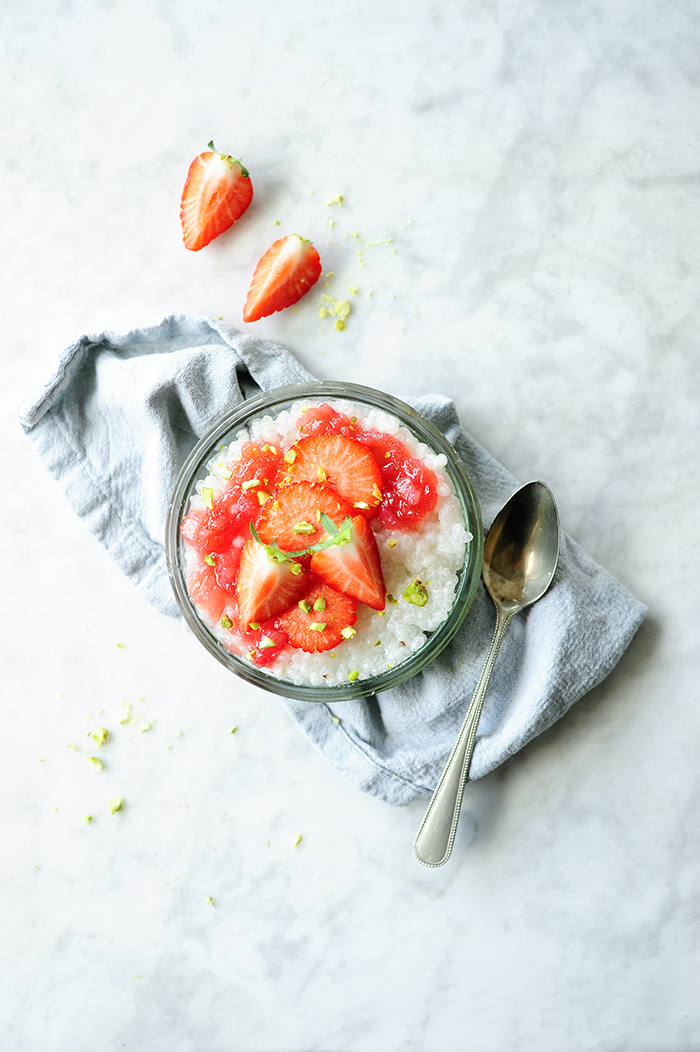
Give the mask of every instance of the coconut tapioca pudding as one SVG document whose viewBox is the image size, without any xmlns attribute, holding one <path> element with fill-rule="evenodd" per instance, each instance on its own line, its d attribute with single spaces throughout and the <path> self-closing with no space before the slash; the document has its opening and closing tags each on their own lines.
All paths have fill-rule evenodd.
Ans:
<svg viewBox="0 0 700 1052">
<path fill-rule="evenodd" d="M 180 528 L 183 545 L 183 571 L 188 593 L 199 617 L 224 650 L 268 676 L 299 686 L 330 687 L 371 679 L 401 665 L 425 647 L 430 635 L 444 623 L 453 607 L 472 534 L 464 518 L 463 507 L 446 466 L 448 457 L 423 443 L 393 414 L 363 403 L 337 399 L 298 400 L 279 413 L 255 418 L 218 449 L 196 482 Z"/>
</svg>

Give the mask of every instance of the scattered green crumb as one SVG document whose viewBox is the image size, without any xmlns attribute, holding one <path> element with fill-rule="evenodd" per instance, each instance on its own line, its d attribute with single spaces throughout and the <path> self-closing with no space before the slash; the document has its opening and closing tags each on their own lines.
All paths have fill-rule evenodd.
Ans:
<svg viewBox="0 0 700 1052">
<path fill-rule="evenodd" d="M 274 220 L 274 225 L 280 225 L 280 221 L 278 220 Z"/>
<path fill-rule="evenodd" d="M 99 771 L 102 770 L 103 766 L 99 758 L 93 756 L 88 758 L 90 763 L 91 763 L 95 770 Z"/>
<path fill-rule="evenodd" d="M 86 815 L 84 818 L 84 822 L 86 823 L 90 823 L 92 820 L 93 815 Z"/>
<path fill-rule="evenodd" d="M 124 644 L 122 643 L 117 643 L 116 646 L 120 649 L 124 649 Z"/>
<path fill-rule="evenodd" d="M 336 197 L 327 201 L 327 206 L 332 206 L 330 205 L 337 204 L 342 205 L 344 199 L 342 194 L 338 194 Z"/>
<path fill-rule="evenodd" d="M 201 498 L 204 504 L 211 510 L 213 510 L 213 489 L 210 487 L 203 487 L 201 493 Z"/>
<path fill-rule="evenodd" d="M 386 601 L 392 605 L 398 605 L 398 601 L 396 599 L 391 593 L 387 593 L 386 596 Z"/>
<path fill-rule="evenodd" d="M 92 734 L 93 738 L 99 747 L 105 744 L 109 737 L 109 733 L 107 729 L 103 727 L 97 731 Z"/>
<path fill-rule="evenodd" d="M 332 722 L 339 724 L 340 722 L 340 718 L 336 716 L 332 716 Z"/>
<path fill-rule="evenodd" d="M 374 645 L 375 648 L 381 645 L 381 641 L 380 639 L 376 641 Z"/>
<path fill-rule="evenodd" d="M 233 626 L 232 620 L 225 613 L 221 618 L 219 624 L 222 628 L 229 629 Z"/>
<path fill-rule="evenodd" d="M 326 607 L 326 601 L 322 596 L 316 599 L 313 605 L 314 611 L 318 612 L 322 612 Z"/>
<path fill-rule="evenodd" d="M 237 727 L 236 725 L 232 725 L 229 729 L 229 733 L 232 734 L 236 733 L 237 731 Z"/>
<path fill-rule="evenodd" d="M 303 837 L 300 833 L 297 837 L 295 842 L 293 846 L 296 848 L 302 841 Z"/>
<path fill-rule="evenodd" d="M 357 680 L 359 676 L 359 670 L 355 670 L 351 671 L 348 675 L 348 679 L 351 683 Z"/>
<path fill-rule="evenodd" d="M 208 903 L 214 908 L 216 908 L 212 897 L 208 895 L 207 899 L 207 903 Z"/>
<path fill-rule="evenodd" d="M 210 566 L 215 566 L 216 564 L 215 556 L 212 554 L 207 554 L 205 557 L 205 563 Z"/>
<path fill-rule="evenodd" d="M 124 801 L 122 797 L 110 799 L 110 814 L 114 815 L 117 812 L 121 810 L 123 805 Z"/>
<path fill-rule="evenodd" d="M 348 626 L 341 630 L 341 634 L 344 639 L 349 639 L 353 637 L 356 633 L 356 629 Z"/>
<path fill-rule="evenodd" d="M 416 578 L 408 585 L 403 594 L 403 599 L 410 604 L 422 607 L 428 602 L 429 596 L 427 589 L 420 579 Z"/>
</svg>

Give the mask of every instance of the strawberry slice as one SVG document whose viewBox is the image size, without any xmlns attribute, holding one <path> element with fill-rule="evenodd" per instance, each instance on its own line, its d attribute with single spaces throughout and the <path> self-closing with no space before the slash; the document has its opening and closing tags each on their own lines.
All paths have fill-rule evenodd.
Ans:
<svg viewBox="0 0 700 1052">
<path fill-rule="evenodd" d="M 385 586 L 378 549 L 372 529 L 361 515 L 356 515 L 351 522 L 345 523 L 333 537 L 331 525 L 326 523 L 333 543 L 312 555 L 310 568 L 321 580 L 336 590 L 376 610 L 383 610 L 385 606 Z"/>
<path fill-rule="evenodd" d="M 293 447 L 295 456 L 293 462 L 283 465 L 277 477 L 277 484 L 281 486 L 288 480 L 295 482 L 303 480 L 326 483 L 356 509 L 355 514 L 359 512 L 368 518 L 374 515 L 382 500 L 382 475 L 377 461 L 370 450 L 357 440 L 340 434 L 321 434 L 302 439 Z"/>
<path fill-rule="evenodd" d="M 246 211 L 253 197 L 253 188 L 248 171 L 234 158 L 215 151 L 214 144 L 210 141 L 209 149 L 196 157 L 190 166 L 182 197 L 180 213 L 185 247 L 193 251 L 198 251 L 227 229 Z"/>
<path fill-rule="evenodd" d="M 275 624 L 278 629 L 285 633 L 291 645 L 308 653 L 329 650 L 341 644 L 344 640 L 343 631 L 355 624 L 357 617 L 357 602 L 317 580 L 301 600 L 276 619 Z"/>
<path fill-rule="evenodd" d="M 243 312 L 243 320 L 248 323 L 268 316 L 297 302 L 318 280 L 322 269 L 318 253 L 310 242 L 296 233 L 276 241 L 260 259 L 255 270 Z"/>
<path fill-rule="evenodd" d="M 274 542 L 285 552 L 299 551 L 327 539 L 328 535 L 319 518 L 324 514 L 337 526 L 349 515 L 353 513 L 353 508 L 327 485 L 303 481 L 298 483 L 286 485 L 278 491 L 277 495 L 263 506 L 256 522 L 256 528 L 263 544 L 270 545 Z"/>
<path fill-rule="evenodd" d="M 244 627 L 266 621 L 285 611 L 309 589 L 309 575 L 300 565 L 277 554 L 268 547 L 252 539 L 243 546 L 237 578 L 237 591 L 240 625 Z"/>
</svg>

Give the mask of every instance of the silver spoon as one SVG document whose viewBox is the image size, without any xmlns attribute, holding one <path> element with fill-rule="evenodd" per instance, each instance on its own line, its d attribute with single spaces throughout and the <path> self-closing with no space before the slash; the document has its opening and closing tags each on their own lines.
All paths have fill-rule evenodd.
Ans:
<svg viewBox="0 0 700 1052">
<path fill-rule="evenodd" d="M 534 480 L 516 491 L 498 514 L 489 531 L 484 546 L 482 578 L 497 610 L 496 627 L 483 669 L 457 740 L 425 815 L 413 845 L 415 857 L 427 866 L 439 867 L 449 859 L 455 837 L 463 795 L 469 772 L 482 705 L 505 630 L 512 616 L 542 597 L 551 583 L 558 560 L 560 535 L 557 507 L 552 493 L 544 483 Z"/>
</svg>

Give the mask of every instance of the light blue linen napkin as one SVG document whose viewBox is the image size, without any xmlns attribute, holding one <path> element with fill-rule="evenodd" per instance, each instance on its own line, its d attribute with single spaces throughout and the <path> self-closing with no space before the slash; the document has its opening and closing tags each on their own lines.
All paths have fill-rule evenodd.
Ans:
<svg viewBox="0 0 700 1052">
<path fill-rule="evenodd" d="M 156 325 L 120 335 L 108 333 L 82 337 L 62 354 L 55 374 L 38 396 L 23 404 L 19 420 L 30 441 L 80 517 L 142 594 L 166 615 L 179 617 L 166 570 L 164 536 L 168 504 L 180 467 L 196 442 L 219 417 L 259 391 L 314 379 L 285 348 L 204 318 L 176 315 Z M 552 724 L 613 669 L 645 616 L 646 608 L 565 534 L 558 569 L 547 596 L 510 622 L 484 705 L 471 770 L 471 780 L 487 774 Z M 480 583 L 468 620 L 449 647 L 425 670 L 401 686 L 363 700 L 329 704 L 285 701 L 292 717 L 329 762 L 360 789 L 398 806 L 432 792 L 454 743 L 490 643 L 495 623 L 494 606 Z M 480 501 L 485 529 L 519 483 L 460 427 L 453 402 L 435 395 L 414 399 L 410 404 L 439 427 L 463 459 Z"/>
</svg>

